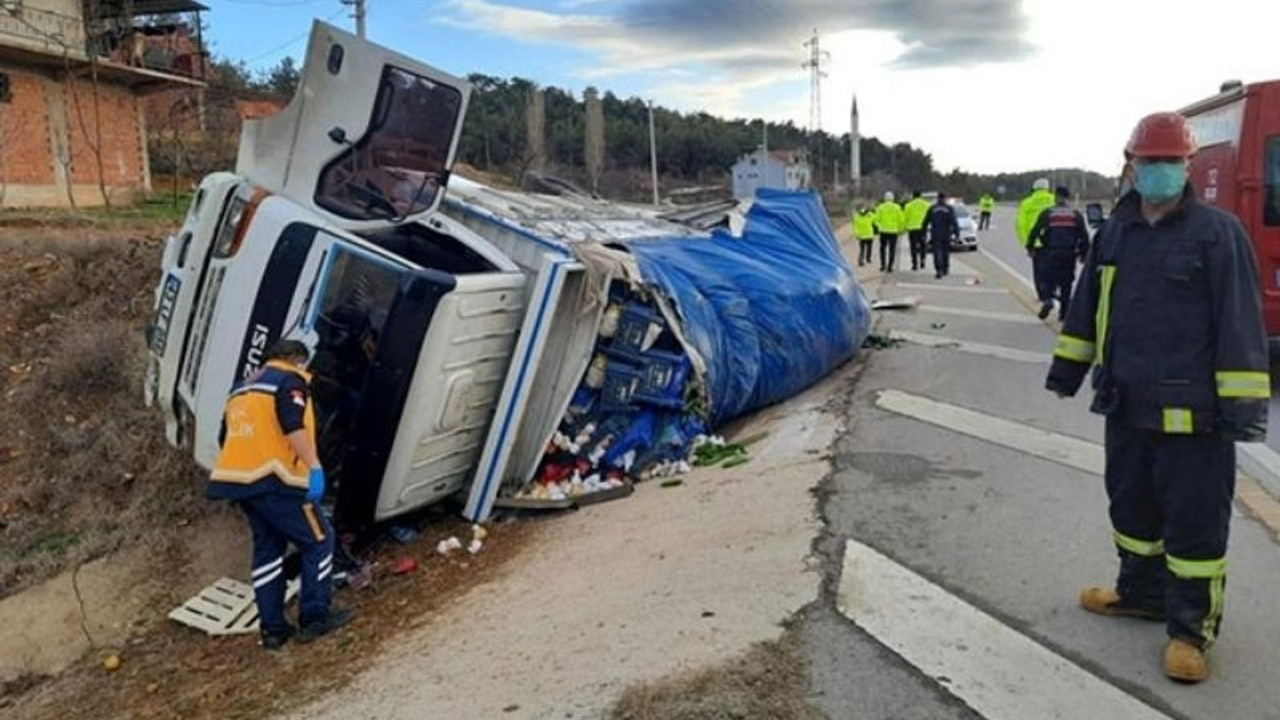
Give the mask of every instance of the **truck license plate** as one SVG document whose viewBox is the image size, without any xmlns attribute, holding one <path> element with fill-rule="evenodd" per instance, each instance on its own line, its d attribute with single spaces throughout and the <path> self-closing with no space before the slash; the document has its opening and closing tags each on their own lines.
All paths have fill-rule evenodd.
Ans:
<svg viewBox="0 0 1280 720">
<path fill-rule="evenodd" d="M 178 296 L 181 285 L 181 279 L 175 275 L 169 274 L 165 279 L 160 299 L 152 325 L 151 332 L 151 351 L 158 356 L 163 356 L 167 343 L 167 338 Z"/>
</svg>

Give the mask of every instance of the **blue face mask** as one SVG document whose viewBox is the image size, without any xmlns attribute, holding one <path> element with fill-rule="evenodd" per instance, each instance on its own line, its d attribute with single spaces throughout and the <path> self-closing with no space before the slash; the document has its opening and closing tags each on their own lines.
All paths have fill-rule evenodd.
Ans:
<svg viewBox="0 0 1280 720">
<path fill-rule="evenodd" d="M 1144 200 L 1151 203 L 1162 203 L 1174 199 L 1182 193 L 1187 180 L 1187 170 L 1184 164 L 1177 162 L 1155 162 L 1135 165 L 1136 175 L 1135 187 Z"/>
</svg>

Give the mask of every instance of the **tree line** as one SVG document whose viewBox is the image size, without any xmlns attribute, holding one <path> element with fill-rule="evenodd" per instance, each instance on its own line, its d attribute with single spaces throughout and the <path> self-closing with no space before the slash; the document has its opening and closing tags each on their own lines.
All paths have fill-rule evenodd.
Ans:
<svg viewBox="0 0 1280 720">
<path fill-rule="evenodd" d="M 816 187 L 829 192 L 847 183 L 850 152 L 850 133 L 810 132 L 790 121 L 782 123 L 743 118 L 725 119 L 703 112 L 682 112 L 655 105 L 653 110 L 659 172 L 663 190 L 694 186 L 722 186 L 729 191 L 731 165 L 766 141 L 771 149 L 806 149 Z M 931 154 L 906 142 L 886 143 L 875 137 L 861 137 L 860 142 L 862 178 L 860 195 L 873 199 L 889 189 L 901 195 L 916 189 L 937 189 L 972 200 L 987 191 L 1005 200 L 1023 196 L 1036 177 L 1046 177 L 1087 197 L 1110 197 L 1115 181 L 1100 174 L 1070 168 L 985 175 L 955 169 L 944 173 L 936 168 Z M 531 164 L 526 113 L 529 95 L 540 88 L 530 79 L 471 74 L 472 95 L 459 144 L 458 161 L 476 169 L 520 183 Z M 641 199 L 649 194 L 649 108 L 645 100 L 604 91 L 600 94 L 604 119 L 604 167 L 598 187 L 603 195 L 620 199 Z M 584 186 L 590 185 L 585 169 L 586 127 L 585 97 L 550 85 L 541 89 L 545 103 L 543 170 Z M 301 71 L 293 57 L 286 56 L 274 65 L 255 73 L 243 62 L 221 56 L 211 63 L 210 92 L 224 98 L 289 100 L 298 86 Z"/>
<path fill-rule="evenodd" d="M 828 190 L 847 181 L 850 152 L 850 133 L 809 132 L 795 124 L 720 118 L 704 112 L 682 112 L 654 106 L 658 169 L 665 187 L 728 184 L 731 165 L 766 141 L 771 149 L 807 149 L 815 185 Z M 1073 169 L 1053 169 L 986 175 L 954 170 L 944 173 L 935 168 L 931 154 L 906 142 L 888 144 L 875 137 L 861 137 L 862 195 L 878 196 L 887 189 L 902 194 L 915 189 L 941 189 L 953 195 L 975 199 L 986 191 L 1009 200 L 1024 195 L 1036 178 L 1044 176 L 1088 197 L 1105 197 L 1111 194 L 1114 181 L 1100 174 Z M 530 79 L 471 74 L 473 92 L 459 147 L 459 161 L 481 170 L 517 177 L 530 163 L 525 113 L 528 95 L 538 87 Z M 639 97 L 623 98 L 608 90 L 601 94 L 605 128 L 605 175 L 647 177 L 650 162 L 648 104 Z M 574 94 L 558 87 L 545 87 L 545 151 L 548 171 L 585 183 L 585 102 Z M 602 190 L 617 188 L 619 183 L 601 182 Z M 647 181 L 641 181 L 638 194 L 647 190 Z"/>
</svg>

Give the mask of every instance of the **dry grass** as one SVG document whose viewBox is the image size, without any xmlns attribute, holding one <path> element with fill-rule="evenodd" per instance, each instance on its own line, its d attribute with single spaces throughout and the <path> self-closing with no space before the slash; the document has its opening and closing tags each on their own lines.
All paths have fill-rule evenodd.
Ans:
<svg viewBox="0 0 1280 720">
<path fill-rule="evenodd" d="M 161 247 L 157 240 L 77 240 L 33 235 L 27 242 L 0 244 L 0 304 L 8 311 L 0 326 L 0 576 L 0 598 L 76 564 L 95 558 L 129 543 L 153 537 L 206 511 L 199 497 L 201 483 L 193 464 L 166 446 L 158 414 L 141 406 L 141 388 L 145 357 L 142 331 L 150 315 Z"/>
<path fill-rule="evenodd" d="M 789 633 L 780 640 L 756 644 L 743 656 L 709 668 L 680 674 L 653 683 L 636 686 L 627 690 L 612 710 L 611 718 L 617 720 L 822 720 L 823 714 L 808 704 L 806 697 L 808 689 L 806 666 L 793 633 Z"/>
</svg>

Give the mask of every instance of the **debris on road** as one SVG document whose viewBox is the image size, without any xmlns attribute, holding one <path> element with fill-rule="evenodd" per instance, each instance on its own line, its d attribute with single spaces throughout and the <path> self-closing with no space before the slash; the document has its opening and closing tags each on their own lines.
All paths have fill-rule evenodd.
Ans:
<svg viewBox="0 0 1280 720">
<path fill-rule="evenodd" d="M 419 566 L 417 560 L 410 556 L 400 558 L 392 567 L 391 571 L 393 575 L 404 575 L 416 571 Z"/>
<path fill-rule="evenodd" d="M 895 298 L 876 300 L 871 303 L 872 310 L 904 310 L 915 309 L 921 303 L 921 296 L 908 296 L 901 298 Z"/>
<path fill-rule="evenodd" d="M 883 334 L 870 334 L 863 343 L 862 348 L 876 350 L 891 349 L 900 345 L 902 341 Z"/>
<path fill-rule="evenodd" d="M 450 555 L 453 551 L 460 550 L 463 546 L 460 540 L 456 536 L 452 536 L 439 542 L 436 547 L 436 551 L 439 555 L 446 556 Z"/>
</svg>

